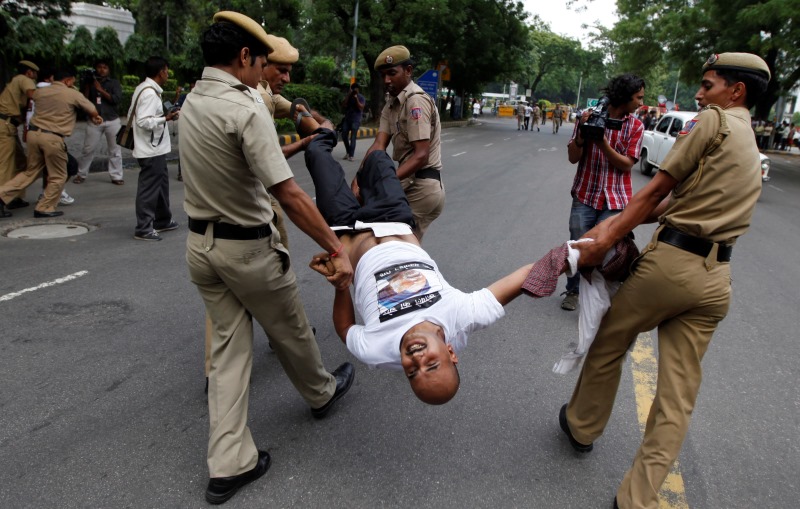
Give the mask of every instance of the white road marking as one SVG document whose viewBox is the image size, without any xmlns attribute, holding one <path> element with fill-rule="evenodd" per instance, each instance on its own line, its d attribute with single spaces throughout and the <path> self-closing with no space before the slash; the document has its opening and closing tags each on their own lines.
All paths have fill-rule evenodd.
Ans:
<svg viewBox="0 0 800 509">
<path fill-rule="evenodd" d="M 769 187 L 776 190 L 780 192 L 783 192 L 783 190 L 773 185 L 769 184 L 768 187 Z"/>
<path fill-rule="evenodd" d="M 538 150 L 539 152 L 543 151 L 547 151 L 551 152 L 556 151 L 559 149 L 556 147 L 552 147 L 548 149 L 546 148 L 539 148 Z"/>
<path fill-rule="evenodd" d="M 83 276 L 89 273 L 89 271 L 80 271 L 48 282 L 42 283 L 37 286 L 28 288 L 15 292 L 10 293 L 0 296 L 0 302 L 9 301 L 26 293 L 46 288 L 71 281 Z"/>
<path fill-rule="evenodd" d="M 459 153 L 453 154 L 452 157 L 457 157 L 461 155 L 468 153 L 466 152 L 461 152 Z"/>
<path fill-rule="evenodd" d="M 489 143 L 484 145 L 486 147 L 488 147 L 493 145 L 493 143 Z"/>
<path fill-rule="evenodd" d="M 504 141 L 510 140 L 512 138 L 504 138 Z"/>
</svg>

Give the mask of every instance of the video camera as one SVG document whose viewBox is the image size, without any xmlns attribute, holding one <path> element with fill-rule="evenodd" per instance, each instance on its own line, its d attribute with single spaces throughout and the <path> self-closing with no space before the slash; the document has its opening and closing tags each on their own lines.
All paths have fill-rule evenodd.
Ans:
<svg viewBox="0 0 800 509">
<path fill-rule="evenodd" d="M 79 74 L 80 78 L 81 89 L 88 85 L 91 85 L 95 80 L 99 78 L 94 68 L 87 68 L 82 70 L 81 70 Z"/>
<path fill-rule="evenodd" d="M 602 140 L 606 129 L 621 130 L 623 121 L 620 119 L 609 118 L 608 108 L 610 101 L 608 96 L 603 96 L 598 102 L 596 106 L 592 111 L 589 118 L 580 126 L 582 138 L 589 140 Z"/>
</svg>

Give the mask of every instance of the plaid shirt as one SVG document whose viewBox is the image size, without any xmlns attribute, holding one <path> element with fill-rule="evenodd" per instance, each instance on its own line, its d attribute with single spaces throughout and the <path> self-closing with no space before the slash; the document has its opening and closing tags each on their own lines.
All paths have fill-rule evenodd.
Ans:
<svg viewBox="0 0 800 509">
<path fill-rule="evenodd" d="M 598 145 L 584 140 L 586 149 L 579 163 L 571 192 L 571 195 L 582 203 L 597 210 L 602 210 L 607 202 L 607 208 L 611 210 L 619 210 L 625 207 L 632 195 L 630 172 L 624 172 L 610 166 L 607 159 Z M 642 122 L 629 114 L 623 118 L 623 125 L 620 131 L 606 129 L 610 145 L 619 153 L 638 161 L 644 128 Z M 573 143 L 577 132 L 578 123 L 576 122 L 570 143 Z"/>
</svg>

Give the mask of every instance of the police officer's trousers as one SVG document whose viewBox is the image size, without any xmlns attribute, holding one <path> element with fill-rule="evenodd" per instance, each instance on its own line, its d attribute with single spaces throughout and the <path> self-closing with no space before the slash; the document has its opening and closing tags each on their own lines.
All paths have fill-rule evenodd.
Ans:
<svg viewBox="0 0 800 509">
<path fill-rule="evenodd" d="M 23 171 L 27 165 L 25 153 L 19 140 L 18 133 L 18 128 L 12 124 L 9 120 L 0 120 L 0 185 L 3 185 L 12 179 L 18 171 Z M 17 195 L 24 198 L 24 190 Z"/>
<path fill-rule="evenodd" d="M 47 183 L 42 196 L 35 208 L 38 212 L 55 212 L 67 178 L 67 163 L 68 159 L 66 146 L 64 140 L 57 135 L 38 131 L 30 131 L 28 135 L 28 164 L 26 169 L 0 187 L 0 198 L 7 204 L 35 181 L 46 167 L 48 171 L 47 178 Z"/>
<path fill-rule="evenodd" d="M 647 421 L 643 440 L 630 469 L 625 475 L 616 495 L 620 508 L 657 508 L 659 490 L 679 453 L 688 428 L 702 376 L 701 362 L 717 325 L 727 314 L 731 295 L 730 264 L 716 262 L 717 247 L 705 258 L 657 241 L 655 236 L 640 258 L 637 267 L 615 296 L 588 354 L 567 410 L 567 420 L 574 438 L 582 443 L 591 443 L 602 434 L 612 411 L 626 352 L 639 333 L 658 328 L 658 375 L 656 393 Z"/>
<path fill-rule="evenodd" d="M 205 236 L 190 232 L 187 239 L 187 260 L 191 281 L 197 286 L 212 323 L 208 400 L 210 425 L 207 459 L 210 477 L 226 477 L 240 474 L 253 468 L 257 460 L 257 450 L 247 424 L 247 420 L 253 339 L 252 318 L 256 319 L 269 335 L 273 349 L 288 377 L 310 407 L 319 408 L 329 401 L 336 388 L 335 379 L 324 369 L 318 347 L 301 303 L 294 273 L 289 266 L 288 253 L 271 237 L 255 240 L 226 240 L 213 238 L 213 223 L 209 223 Z"/>
</svg>

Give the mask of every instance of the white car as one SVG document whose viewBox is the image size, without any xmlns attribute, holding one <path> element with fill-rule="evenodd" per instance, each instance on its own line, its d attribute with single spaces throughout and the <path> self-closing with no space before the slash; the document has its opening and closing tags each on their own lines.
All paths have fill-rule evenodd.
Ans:
<svg viewBox="0 0 800 509">
<path fill-rule="evenodd" d="M 644 130 L 639 162 L 641 174 L 651 175 L 655 169 L 659 169 L 661 163 L 674 144 L 678 134 L 687 122 L 695 118 L 697 112 L 679 111 L 672 111 L 662 116 L 653 130 Z M 760 153 L 762 181 L 769 181 L 770 161 L 768 157 Z"/>
</svg>

